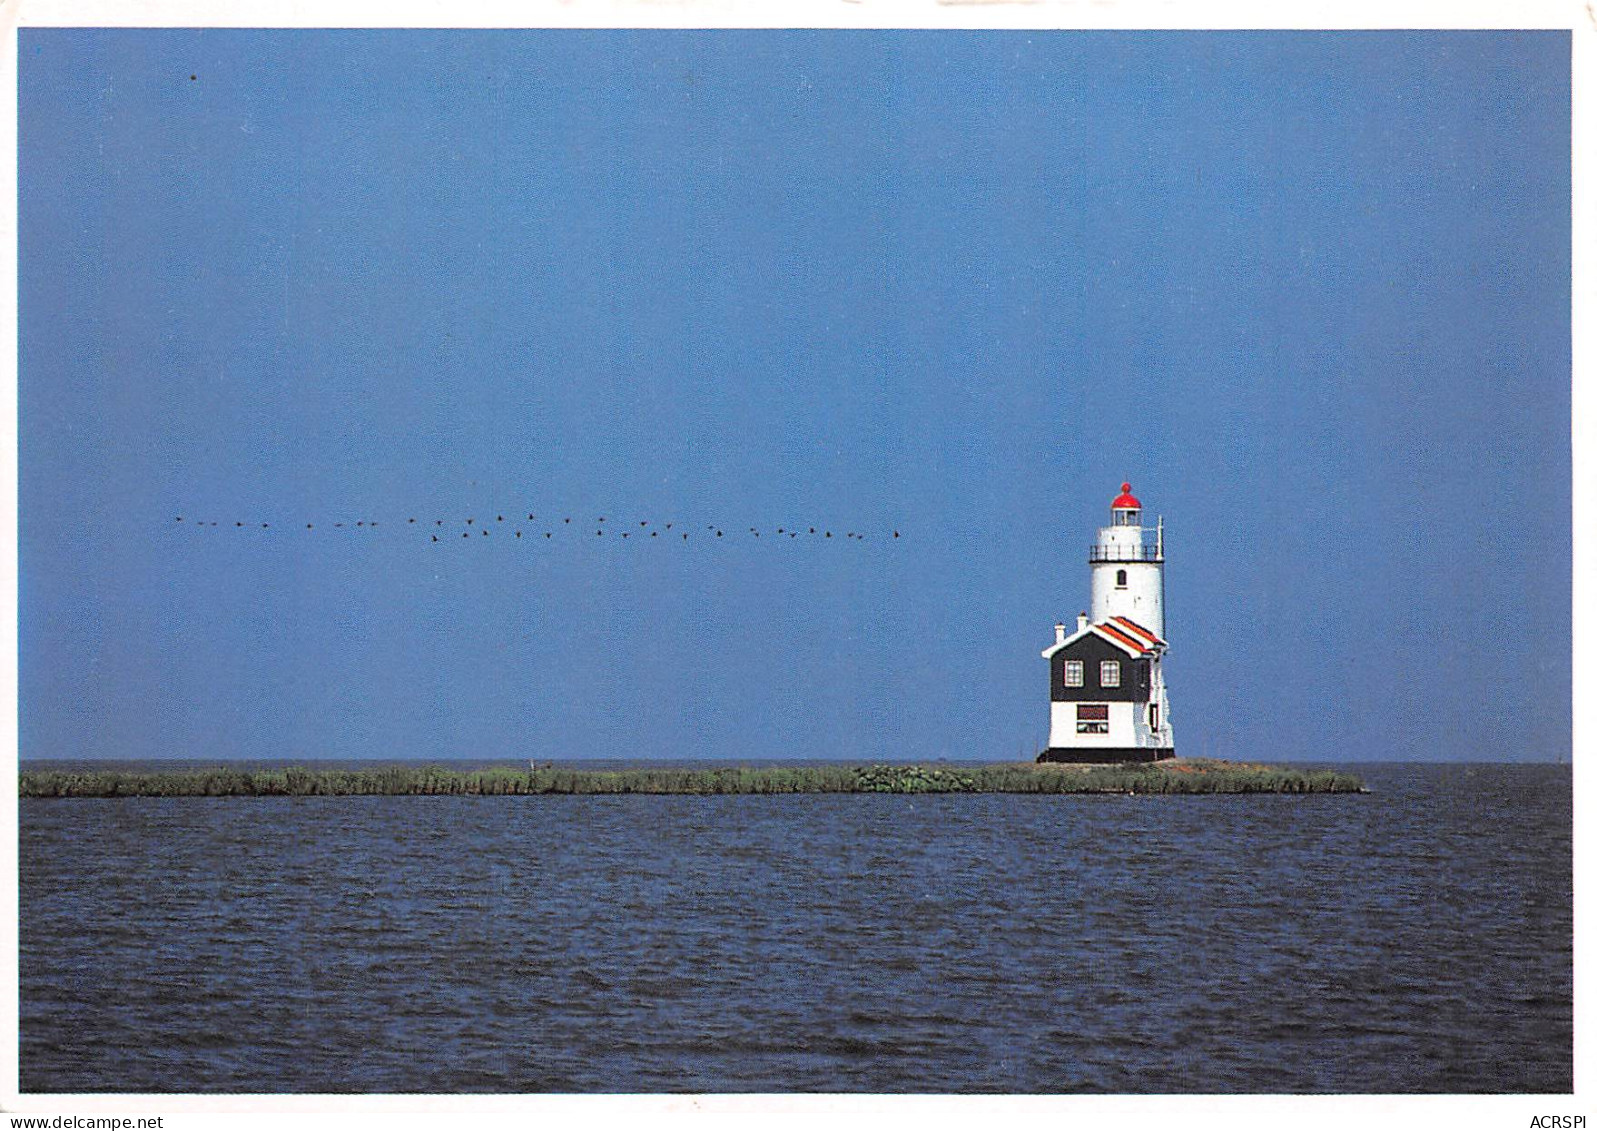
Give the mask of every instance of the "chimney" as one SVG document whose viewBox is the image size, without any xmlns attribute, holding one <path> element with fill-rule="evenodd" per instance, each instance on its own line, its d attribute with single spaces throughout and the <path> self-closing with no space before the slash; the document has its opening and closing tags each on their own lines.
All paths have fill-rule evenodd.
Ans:
<svg viewBox="0 0 1597 1131">
<path fill-rule="evenodd" d="M 1089 624 L 1088 614 L 1085 612 L 1079 612 L 1077 620 L 1077 633 L 1086 630 Z"/>
<path fill-rule="evenodd" d="M 1066 638 L 1066 626 L 1062 623 L 1056 623 L 1055 627 L 1055 641 L 1056 645 L 1063 644 Z"/>
</svg>

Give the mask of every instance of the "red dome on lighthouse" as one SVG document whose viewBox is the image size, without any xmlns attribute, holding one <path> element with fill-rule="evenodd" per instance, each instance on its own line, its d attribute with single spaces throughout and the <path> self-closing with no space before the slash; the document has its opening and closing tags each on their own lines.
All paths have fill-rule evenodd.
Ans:
<svg viewBox="0 0 1597 1131">
<path fill-rule="evenodd" d="M 1140 501 L 1131 494 L 1131 486 L 1128 481 L 1121 484 L 1121 493 L 1112 503 L 1112 509 L 1141 509 Z"/>
</svg>

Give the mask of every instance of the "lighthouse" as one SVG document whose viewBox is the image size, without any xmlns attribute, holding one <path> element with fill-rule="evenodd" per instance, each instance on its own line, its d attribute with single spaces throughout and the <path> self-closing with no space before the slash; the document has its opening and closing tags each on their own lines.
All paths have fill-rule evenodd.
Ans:
<svg viewBox="0 0 1597 1131">
<path fill-rule="evenodd" d="M 1037 757 L 1039 762 L 1148 762 L 1175 756 L 1162 663 L 1167 647 L 1163 611 L 1164 554 L 1162 517 L 1150 534 L 1142 525 L 1142 505 L 1125 482 L 1110 508 L 1110 524 L 1101 528 L 1089 552 L 1091 612 L 1079 614 L 1073 633 L 1063 623 L 1055 624 L 1055 642 L 1041 654 L 1050 664 L 1050 730 L 1048 748 Z"/>
</svg>

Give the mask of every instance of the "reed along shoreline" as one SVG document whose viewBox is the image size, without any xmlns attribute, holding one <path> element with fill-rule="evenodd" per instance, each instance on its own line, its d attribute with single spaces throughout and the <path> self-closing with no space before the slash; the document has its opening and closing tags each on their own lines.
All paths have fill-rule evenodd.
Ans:
<svg viewBox="0 0 1597 1131">
<path fill-rule="evenodd" d="M 1368 792 L 1359 776 L 1338 770 L 1314 770 L 1206 759 L 1176 759 L 1150 764 L 1072 765 L 1017 763 L 962 765 L 843 764 L 770 767 L 661 768 L 602 770 L 548 766 L 524 769 L 506 767 L 460 770 L 436 766 L 378 766 L 368 769 L 323 769 L 292 766 L 284 769 L 252 770 L 225 767 L 142 771 L 96 770 L 80 771 L 24 770 L 19 775 L 19 795 L 24 798 L 234 797 L 306 796 L 725 795 L 844 793 L 1197 794 L 1339 794 Z"/>
</svg>

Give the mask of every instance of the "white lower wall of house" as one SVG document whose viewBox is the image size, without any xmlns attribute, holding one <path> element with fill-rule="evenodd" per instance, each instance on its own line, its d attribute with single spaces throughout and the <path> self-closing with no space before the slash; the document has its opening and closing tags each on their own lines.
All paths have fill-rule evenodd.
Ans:
<svg viewBox="0 0 1597 1131">
<path fill-rule="evenodd" d="M 1156 732 L 1149 727 L 1148 703 L 1123 702 L 1108 702 L 1108 734 L 1077 734 L 1076 702 L 1055 702 L 1051 703 L 1050 748 L 1169 748 L 1173 746 L 1173 735 L 1167 722 L 1168 702 L 1160 702 L 1160 729 Z M 1160 700 L 1164 698 L 1161 686 Z"/>
<path fill-rule="evenodd" d="M 1108 703 L 1108 734 L 1077 734 L 1076 702 L 1052 702 L 1049 747 L 1076 748 L 1099 748 L 1138 746 L 1135 736 L 1138 704 L 1123 701 Z"/>
</svg>

